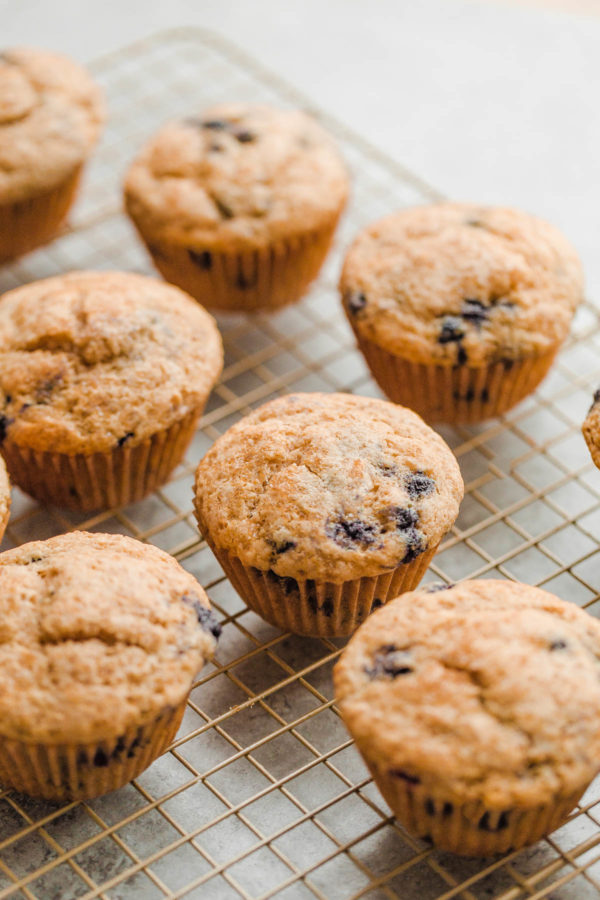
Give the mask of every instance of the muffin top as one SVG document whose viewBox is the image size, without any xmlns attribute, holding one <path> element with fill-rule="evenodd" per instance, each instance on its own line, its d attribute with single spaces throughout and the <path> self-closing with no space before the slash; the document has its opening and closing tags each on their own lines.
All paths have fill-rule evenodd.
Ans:
<svg viewBox="0 0 600 900">
<path fill-rule="evenodd" d="M 348 194 L 348 177 L 342 160 L 331 138 L 311 117 L 300 111 L 277 109 L 262 105 L 224 104 L 207 109 L 203 115 L 170 123 L 161 129 L 143 149 L 130 168 L 125 183 L 126 204 L 130 213 L 146 235 L 155 235 L 169 242 L 193 247 L 235 250 L 255 248 L 327 225 L 341 210 Z"/>
<path fill-rule="evenodd" d="M 107 451 L 127 443 L 132 446 L 184 417 L 188 412 L 203 405 L 222 368 L 222 343 L 213 318 L 180 289 L 144 276 L 114 272 L 75 272 L 25 285 L 0 297 L 0 438 L 34 449 L 71 454 Z"/>
<path fill-rule="evenodd" d="M 518 359 L 551 351 L 566 337 L 574 311 L 582 298 L 583 282 L 581 263 L 571 244 L 552 225 L 518 210 L 445 203 L 405 210 L 374 223 L 356 238 L 345 259 L 340 284 L 344 307 L 357 333 L 396 355 L 415 362 L 479 367 L 494 361 Z"/>
<path fill-rule="evenodd" d="M 425 787 L 434 798 L 461 803 L 480 800 L 493 809 L 503 810 L 515 804 L 526 808 L 581 788 L 600 769 L 600 622 L 574 605 L 534 587 L 502 581 L 472 580 L 447 588 L 438 584 L 404 594 L 369 617 L 350 642 L 333 672 L 342 717 L 360 749 L 379 772 Z"/>
<path fill-rule="evenodd" d="M 412 411 L 385 401 L 344 394 L 315 394 L 290 395 L 271 401 L 236 424 L 215 442 L 198 467 L 196 478 L 196 509 L 200 526 L 217 548 L 229 551 L 246 565 L 299 579 L 311 578 L 335 582 L 380 574 L 411 560 L 438 542 L 455 521 L 463 494 L 463 483 L 456 459 L 443 440 Z"/>
<path fill-rule="evenodd" d="M 214 651 L 220 630 L 201 585 L 169 555 L 154 547 L 123 536 L 74 532 L 45 541 L 29 543 L 0 555 L 0 734 L 6 738 L 45 743 L 89 742 L 117 737 L 130 727 L 151 722 L 165 707 L 175 707 L 185 698 L 198 671 Z"/>
<path fill-rule="evenodd" d="M 595 392 L 592 405 L 582 426 L 582 431 L 589 450 L 595 465 L 600 468 L 600 389 Z"/>
<path fill-rule="evenodd" d="M 11 502 L 11 493 L 9 480 L 4 462 L 0 456 L 0 541 L 2 538 L 9 518 Z"/>
<path fill-rule="evenodd" d="M 101 91 L 82 67 L 64 56 L 29 48 L 19 48 L 0 52 L 0 204 L 23 200 L 41 191 L 50 190 L 66 178 L 87 156 L 97 137 L 104 118 L 104 106 Z"/>
</svg>

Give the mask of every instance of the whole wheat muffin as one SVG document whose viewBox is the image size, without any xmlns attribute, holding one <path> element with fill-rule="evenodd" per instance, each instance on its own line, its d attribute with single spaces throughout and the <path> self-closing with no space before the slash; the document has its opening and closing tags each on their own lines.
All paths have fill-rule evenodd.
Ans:
<svg viewBox="0 0 600 900">
<path fill-rule="evenodd" d="M 4 462 L 0 458 L 0 541 L 2 540 L 8 523 L 10 513 L 11 499 L 10 484 Z"/>
<path fill-rule="evenodd" d="M 201 115 L 168 124 L 145 146 L 130 168 L 125 183 L 125 206 L 162 275 L 210 307 L 245 310 L 276 307 L 299 299 L 318 272 L 330 246 L 333 234 L 348 194 L 348 173 L 330 136 L 311 118 L 301 111 L 277 109 L 262 105 L 237 103 L 214 106 Z"/>
<path fill-rule="evenodd" d="M 600 390 L 597 390 L 594 395 L 593 401 L 582 427 L 582 432 L 594 463 L 600 469 Z"/>
<path fill-rule="evenodd" d="M 487 855 L 530 844 L 562 823 L 600 767 L 600 622 L 585 612 L 537 588 L 503 581 L 475 580 L 453 586 L 435 585 L 404 594 L 370 617 L 350 641 L 333 673 L 341 713 L 381 792 L 400 821 L 414 834 L 430 837 L 436 845 L 465 855 Z"/>
<path fill-rule="evenodd" d="M 47 241 L 55 234 L 72 203 L 82 169 L 98 137 L 104 117 L 104 106 L 101 91 L 82 67 L 64 56 L 29 48 L 5 50 L 0 56 L 0 261 L 11 259 Z"/>
<path fill-rule="evenodd" d="M 442 538 L 455 521 L 464 490 L 457 461 L 443 440 L 414 413 L 384 401 L 343 394 L 298 394 L 275 399 L 240 421 L 220 437 L 202 460 L 196 474 L 196 512 L 200 528 L 241 597 L 269 622 L 302 634 L 347 635 L 376 607 L 401 591 L 413 588 L 419 581 Z"/>
<path fill-rule="evenodd" d="M 505 412 L 534 390 L 547 372 L 568 331 L 575 310 L 584 293 L 580 259 L 568 241 L 551 225 L 519 210 L 446 203 L 405 210 L 378 221 L 359 235 L 346 256 L 340 283 L 345 311 L 374 377 L 390 398 L 414 409 L 430 421 L 476 421 Z"/>
<path fill-rule="evenodd" d="M 201 585 L 170 556 L 154 547 L 123 536 L 74 532 L 45 541 L 30 543 L 0 555 L 0 783 L 29 794 L 57 800 L 90 798 L 117 788 L 144 770 L 173 741 L 195 676 L 214 651 L 220 629 Z"/>
<path fill-rule="evenodd" d="M 14 483 L 40 500 L 87 510 L 135 501 L 160 485 L 182 458 L 210 392 L 222 369 L 222 341 L 212 317 L 180 290 L 144 276 L 117 272 L 75 272 L 26 285 L 0 297 L 0 449 Z"/>
</svg>

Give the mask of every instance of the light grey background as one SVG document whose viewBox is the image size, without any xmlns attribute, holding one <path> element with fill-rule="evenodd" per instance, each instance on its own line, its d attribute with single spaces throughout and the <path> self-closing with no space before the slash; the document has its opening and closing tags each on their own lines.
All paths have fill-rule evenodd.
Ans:
<svg viewBox="0 0 600 900">
<path fill-rule="evenodd" d="M 204 25 L 227 36 L 310 95 L 320 104 L 439 188 L 456 198 L 518 205 L 551 220 L 566 231 L 584 256 L 591 297 L 600 295 L 600 213 L 597 200 L 600 169 L 600 52 L 600 18 L 545 10 L 524 4 L 504 5 L 474 0 L 209 0 L 145 0 L 144 4 L 111 0 L 21 0 L 0 0 L 1 42 L 6 46 L 26 42 L 64 51 L 84 61 L 167 26 Z"/>
</svg>

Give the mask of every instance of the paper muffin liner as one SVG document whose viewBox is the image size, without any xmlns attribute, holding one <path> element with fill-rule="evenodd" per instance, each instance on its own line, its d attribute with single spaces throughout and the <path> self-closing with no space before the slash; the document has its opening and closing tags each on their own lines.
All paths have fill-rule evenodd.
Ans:
<svg viewBox="0 0 600 900">
<path fill-rule="evenodd" d="M 283 630 L 308 636 L 341 637 L 352 634 L 372 611 L 402 593 L 414 589 L 422 578 L 437 549 L 437 545 L 421 554 L 414 560 L 378 576 L 357 578 L 340 583 L 300 580 L 280 576 L 270 570 L 265 571 L 244 565 L 239 558 L 226 551 L 217 548 L 207 539 L 211 548 L 230 581 L 247 605 L 268 622 Z"/>
<path fill-rule="evenodd" d="M 477 368 L 464 365 L 443 365 L 416 363 L 394 355 L 355 331 L 359 346 L 377 383 L 392 401 L 413 409 L 429 422 L 473 423 L 504 414 L 535 390 L 550 369 L 558 348 L 544 354 L 516 360 L 504 360 Z"/>
<path fill-rule="evenodd" d="M 273 310 L 294 302 L 301 298 L 318 274 L 330 248 L 340 213 L 336 213 L 325 226 L 257 250 L 230 253 L 200 248 L 188 248 L 163 241 L 145 234 L 136 224 L 156 267 L 167 281 L 180 287 L 206 307 L 228 311 L 240 311 Z"/>
<path fill-rule="evenodd" d="M 175 737 L 183 716 L 188 697 L 176 707 L 165 708 L 152 722 L 139 726 L 133 726 L 116 738 L 99 742 L 50 744 L 32 743 L 0 737 L 0 784 L 31 796 L 55 801 L 88 800 L 117 789 L 135 778 L 169 747 Z"/>
<path fill-rule="evenodd" d="M 1 449 L 11 481 L 40 502 L 85 511 L 122 506 L 142 499 L 166 482 L 172 470 L 180 463 L 195 432 L 203 408 L 197 408 L 170 426 L 155 433 L 140 443 L 130 447 L 126 441 L 109 452 L 71 455 L 39 451 L 20 446 L 6 439 Z"/>
<path fill-rule="evenodd" d="M 56 235 L 74 200 L 79 184 L 83 166 L 79 165 L 70 175 L 51 190 L 34 195 L 30 198 L 12 203 L 0 204 L 0 262 L 4 262 L 20 256 L 49 241 Z"/>
<path fill-rule="evenodd" d="M 418 779 L 400 770 L 382 773 L 363 753 L 363 757 L 379 790 L 399 822 L 413 835 L 430 840 L 436 847 L 459 855 L 484 857 L 515 850 L 534 843 L 563 824 L 588 785 L 575 792 L 529 808 L 490 809 L 480 802 L 458 804 L 434 797 L 419 783 Z"/>
</svg>

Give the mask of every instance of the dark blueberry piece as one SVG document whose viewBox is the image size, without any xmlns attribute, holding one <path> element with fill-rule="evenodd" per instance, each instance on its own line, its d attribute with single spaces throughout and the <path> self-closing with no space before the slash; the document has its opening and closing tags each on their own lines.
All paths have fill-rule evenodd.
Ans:
<svg viewBox="0 0 600 900">
<path fill-rule="evenodd" d="M 397 468 L 394 464 L 380 463 L 379 462 L 378 467 L 383 475 L 387 477 L 391 477 L 397 474 Z"/>
<path fill-rule="evenodd" d="M 432 493 L 435 489 L 435 481 L 423 472 L 419 470 L 409 474 L 405 477 L 405 484 L 408 494 L 411 499 L 415 499 Z"/>
<path fill-rule="evenodd" d="M 5 405 L 7 405 L 11 403 L 12 401 L 12 396 L 8 394 L 6 395 L 5 396 Z"/>
<path fill-rule="evenodd" d="M 202 128 L 210 130 L 220 131 L 225 130 L 229 127 L 230 123 L 225 120 L 213 119 L 215 120 L 187 120 L 190 121 L 194 121 L 199 122 Z"/>
<path fill-rule="evenodd" d="M 453 804 L 447 801 L 443 803 L 442 812 L 442 817 L 448 817 L 453 814 L 454 809 Z"/>
<path fill-rule="evenodd" d="M 0 445 L 3 443 L 7 436 L 8 427 L 14 422 L 14 419 L 8 417 L 0 413 Z"/>
<path fill-rule="evenodd" d="M 223 219 L 229 219 L 233 218 L 235 214 L 229 206 L 218 197 L 211 195 L 212 200 Z"/>
<path fill-rule="evenodd" d="M 422 586 L 420 590 L 426 593 L 433 593 L 438 592 L 452 588 L 455 585 L 451 583 L 447 584 L 442 582 L 434 582 Z"/>
<path fill-rule="evenodd" d="M 257 276 L 255 273 L 252 277 L 248 277 L 240 270 L 237 275 L 236 282 L 236 286 L 241 290 L 245 290 L 254 287 L 256 284 Z"/>
<path fill-rule="evenodd" d="M 411 664 L 412 660 L 412 655 L 409 649 L 404 649 L 398 648 L 393 644 L 384 645 L 377 650 L 373 658 L 373 665 L 365 670 L 367 675 L 372 679 L 384 677 L 388 677 L 394 679 L 399 676 L 412 673 L 414 670 Z"/>
<path fill-rule="evenodd" d="M 568 645 L 566 641 L 562 639 L 557 639 L 552 641 L 549 647 L 549 650 L 552 651 L 564 650 L 568 648 Z"/>
<path fill-rule="evenodd" d="M 370 612 L 372 613 L 373 612 L 384 605 L 382 600 L 379 598 L 375 598 L 372 603 Z"/>
<path fill-rule="evenodd" d="M 404 770 L 398 768 L 394 768 L 389 770 L 388 774 L 393 777 L 401 779 L 405 781 L 410 784 L 420 784 L 420 778 L 407 772 Z"/>
<path fill-rule="evenodd" d="M 460 341 L 465 337 L 465 332 L 463 323 L 459 317 L 449 315 L 443 319 L 440 333 L 438 337 L 438 343 L 443 344 Z"/>
<path fill-rule="evenodd" d="M 222 628 L 220 624 L 217 620 L 212 610 L 205 606 L 195 597 L 184 594 L 181 599 L 186 605 L 191 606 L 196 614 L 198 622 L 204 630 L 211 634 L 218 640 L 222 632 Z"/>
<path fill-rule="evenodd" d="M 466 393 L 464 398 L 466 402 L 471 402 L 474 400 L 475 394 L 473 388 L 469 388 Z"/>
<path fill-rule="evenodd" d="M 510 359 L 504 359 L 500 361 L 503 363 L 503 364 L 505 371 L 509 371 L 513 368 L 514 364 L 514 360 Z"/>
<path fill-rule="evenodd" d="M 118 439 L 117 442 L 118 447 L 122 447 L 126 442 L 135 436 L 133 432 L 127 432 L 127 433 Z"/>
<path fill-rule="evenodd" d="M 467 361 L 468 357 L 466 351 L 462 345 L 459 345 L 457 355 L 457 363 L 460 365 L 464 365 Z"/>
<path fill-rule="evenodd" d="M 248 143 L 256 141 L 256 135 L 251 132 L 247 130 L 234 131 L 234 135 L 239 143 Z"/>
<path fill-rule="evenodd" d="M 361 292 L 352 292 L 346 296 L 346 303 L 349 310 L 352 314 L 356 315 L 363 309 L 364 309 L 367 303 L 367 299 L 365 294 Z"/>
<path fill-rule="evenodd" d="M 376 540 L 376 530 L 375 526 L 358 520 L 349 521 L 344 519 L 339 519 L 338 521 L 326 523 L 325 533 L 339 545 L 345 548 L 351 548 L 357 544 L 364 547 L 372 545 Z"/>
<path fill-rule="evenodd" d="M 109 760 L 107 755 L 102 748 L 98 748 L 94 756 L 93 762 L 94 766 L 99 767 L 104 767 L 108 766 Z"/>
<path fill-rule="evenodd" d="M 417 511 L 411 508 L 406 508 L 395 506 L 389 507 L 389 513 L 394 520 L 397 529 L 401 531 L 406 531 L 414 528 L 419 519 Z"/>
<path fill-rule="evenodd" d="M 494 833 L 505 829 L 509 826 L 508 815 L 505 811 L 501 813 L 496 824 L 492 826 L 490 819 L 490 814 L 486 811 L 479 820 L 478 827 L 480 830 Z"/>
<path fill-rule="evenodd" d="M 297 582 L 294 578 L 287 576 L 281 576 L 271 570 L 267 570 L 266 577 L 281 588 L 286 596 L 299 592 L 299 587 Z M 265 574 L 259 570 L 255 570 L 260 575 Z"/>
<path fill-rule="evenodd" d="M 479 299 L 464 299 L 461 315 L 464 320 L 471 322 L 477 326 L 481 326 L 489 317 L 489 310 Z"/>
<path fill-rule="evenodd" d="M 120 736 L 117 740 L 115 747 L 112 753 L 113 758 L 117 758 L 119 756 L 124 752 L 126 748 L 126 744 L 124 736 Z"/>
<path fill-rule="evenodd" d="M 196 251 L 189 248 L 188 253 L 189 258 L 200 268 L 204 270 L 210 270 L 212 266 L 212 254 L 208 251 Z"/>
<path fill-rule="evenodd" d="M 425 803 L 425 809 L 428 816 L 434 816 L 436 812 L 434 803 L 431 799 L 427 799 Z"/>
<path fill-rule="evenodd" d="M 594 408 L 600 401 L 600 388 L 594 392 L 592 405 L 590 407 L 589 412 L 591 412 Z"/>
<path fill-rule="evenodd" d="M 26 410 L 30 408 L 32 404 L 28 403 L 23 403 L 19 410 L 19 414 L 23 414 Z"/>
<path fill-rule="evenodd" d="M 142 731 L 143 730 L 139 729 L 137 734 L 128 749 L 127 756 L 130 759 L 135 757 L 136 752 L 142 745 Z"/>
<path fill-rule="evenodd" d="M 37 563 L 42 561 L 43 557 L 35 555 L 33 556 L 32 556 L 22 564 L 26 565 L 29 565 Z"/>
<path fill-rule="evenodd" d="M 326 617 L 330 617 L 333 613 L 334 609 L 334 603 L 332 598 L 326 598 L 321 607 L 321 610 Z"/>
<path fill-rule="evenodd" d="M 423 537 L 414 527 L 405 532 L 406 538 L 406 551 L 401 563 L 405 564 L 413 561 L 418 556 L 425 551 L 426 547 L 423 542 Z"/>
<path fill-rule="evenodd" d="M 481 402 L 486 403 L 489 401 L 489 392 L 487 388 L 483 388 L 480 394 L 480 398 Z"/>
<path fill-rule="evenodd" d="M 286 541 L 279 543 L 273 542 L 272 546 L 276 555 L 280 555 L 294 549 L 297 545 L 295 541 Z"/>
</svg>

